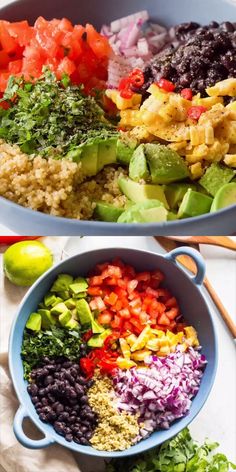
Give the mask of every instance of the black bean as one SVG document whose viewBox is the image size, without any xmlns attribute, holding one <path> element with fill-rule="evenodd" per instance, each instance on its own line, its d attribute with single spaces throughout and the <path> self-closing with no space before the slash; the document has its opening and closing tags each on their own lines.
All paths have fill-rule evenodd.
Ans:
<svg viewBox="0 0 236 472">
<path fill-rule="evenodd" d="M 39 408 L 41 408 L 42 404 L 41 401 L 37 401 L 39 402 L 35 403 L 35 405 L 34 405 L 36 409 Z"/>
<path fill-rule="evenodd" d="M 44 396 L 45 394 L 45 389 L 43 388 L 39 389 L 38 392 L 39 396 Z"/>
<path fill-rule="evenodd" d="M 70 433 L 69 433 L 65 435 L 65 439 L 69 442 L 71 442 L 73 439 L 73 435 Z"/>
<path fill-rule="evenodd" d="M 43 406 L 47 406 L 49 403 L 47 398 L 45 397 L 44 396 L 41 400 L 41 402 Z"/>
<path fill-rule="evenodd" d="M 64 411 L 64 407 L 60 402 L 57 406 L 56 404 L 56 408 L 55 408 L 56 412 L 58 415 Z M 53 406 L 55 407 L 55 405 Z"/>
<path fill-rule="evenodd" d="M 40 413 L 39 416 L 40 420 L 44 422 L 48 421 L 47 420 L 47 418 L 45 414 L 44 413 Z"/>
<path fill-rule="evenodd" d="M 87 437 L 81 437 L 80 439 L 80 443 L 83 445 L 88 445 L 89 443 L 89 441 L 85 438 Z"/>
<path fill-rule="evenodd" d="M 81 441 L 79 437 L 75 436 L 74 437 L 73 439 L 75 440 L 73 441 L 79 444 L 81 444 Z"/>
<path fill-rule="evenodd" d="M 38 404 L 39 398 L 38 396 L 37 396 L 33 396 L 31 399 L 32 403 L 36 404 L 37 402 Z"/>
<path fill-rule="evenodd" d="M 76 416 L 72 416 L 68 418 L 67 422 L 70 424 L 76 423 L 75 422 L 77 418 L 76 417 Z"/>
<path fill-rule="evenodd" d="M 91 422 L 87 420 L 84 420 L 83 422 L 83 426 L 87 428 L 86 429 L 90 428 L 91 424 Z"/>
<path fill-rule="evenodd" d="M 44 384 L 46 387 L 50 384 L 54 382 L 54 377 L 51 375 L 47 375 L 44 380 Z"/>
<path fill-rule="evenodd" d="M 36 396 L 38 392 L 38 390 L 39 390 L 37 385 L 34 383 L 30 384 L 27 388 L 27 390 L 32 396 Z"/>
<path fill-rule="evenodd" d="M 83 395 L 80 399 L 80 403 L 83 404 L 87 404 L 88 403 L 88 399 L 87 395 Z"/>
<path fill-rule="evenodd" d="M 87 431 L 84 436 L 85 436 L 87 440 L 91 439 L 91 438 L 93 434 L 93 432 L 89 431 Z"/>
</svg>

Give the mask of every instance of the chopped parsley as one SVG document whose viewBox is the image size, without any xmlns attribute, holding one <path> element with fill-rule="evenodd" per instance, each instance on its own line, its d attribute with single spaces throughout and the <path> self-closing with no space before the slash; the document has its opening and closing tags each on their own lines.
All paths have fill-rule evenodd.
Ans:
<svg viewBox="0 0 236 472">
<path fill-rule="evenodd" d="M 2 100 L 8 102 L 10 106 L 7 110 L 0 108 L 0 137 L 9 142 L 18 144 L 23 152 L 30 154 L 39 154 L 44 157 L 51 156 L 58 158 L 65 156 L 79 145 L 89 142 L 95 138 L 104 139 L 117 134 L 116 128 L 105 118 L 104 112 L 93 97 L 84 95 L 81 87 L 71 84 L 69 78 L 65 75 L 60 82 L 51 72 L 46 71 L 42 77 L 34 83 L 30 83 L 21 78 L 11 77 Z"/>
</svg>

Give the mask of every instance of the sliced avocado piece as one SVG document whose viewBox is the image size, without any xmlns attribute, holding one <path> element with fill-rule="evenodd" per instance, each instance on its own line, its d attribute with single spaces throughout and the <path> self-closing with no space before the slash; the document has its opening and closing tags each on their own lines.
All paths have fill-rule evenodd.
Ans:
<svg viewBox="0 0 236 472">
<path fill-rule="evenodd" d="M 104 166 L 108 165 L 115 164 L 117 159 L 117 137 L 111 137 L 106 139 L 105 139 L 101 142 L 98 145 L 98 167 L 97 172 L 98 172 L 104 168 Z"/>
<path fill-rule="evenodd" d="M 41 321 L 43 330 L 44 329 L 48 329 L 52 326 L 56 324 L 56 320 L 52 315 L 50 311 L 45 309 L 42 309 L 38 310 L 38 312 L 41 316 Z"/>
<path fill-rule="evenodd" d="M 141 144 L 134 152 L 131 158 L 129 166 L 129 176 L 133 181 L 138 182 L 143 179 L 143 180 L 147 181 L 150 177 L 145 154 L 145 145 Z"/>
<path fill-rule="evenodd" d="M 65 300 L 69 299 L 71 295 L 70 294 L 69 290 L 64 290 L 66 291 L 62 291 L 58 292 L 59 297 L 63 300 Z"/>
<path fill-rule="evenodd" d="M 65 303 L 61 302 L 62 303 L 56 304 L 53 308 L 52 306 L 51 313 L 53 315 L 54 315 L 58 316 L 67 310 L 67 307 Z"/>
<path fill-rule="evenodd" d="M 63 292 L 69 290 L 69 286 L 73 283 L 73 277 L 67 274 L 60 274 L 57 278 L 50 290 L 52 292 Z M 69 298 L 68 296 L 67 298 Z"/>
<path fill-rule="evenodd" d="M 148 184 L 142 184 L 135 182 L 128 178 L 122 177 L 118 179 L 118 184 L 121 191 L 127 198 L 136 203 L 142 202 L 148 200 L 158 200 L 163 203 L 168 210 L 169 207 L 165 196 L 163 187 L 158 185 Z"/>
<path fill-rule="evenodd" d="M 66 323 L 65 328 L 72 330 L 80 328 L 79 327 L 79 325 L 77 321 L 72 318 Z"/>
<path fill-rule="evenodd" d="M 138 203 L 134 205 L 123 213 L 118 219 L 118 223 L 141 223 L 160 222 L 167 221 L 167 216 L 168 212 L 160 201 L 156 200 L 146 200 L 146 201 Z"/>
<path fill-rule="evenodd" d="M 82 298 L 86 298 L 87 296 L 87 292 L 81 292 L 79 293 L 75 295 L 76 294 L 73 295 L 74 299 L 77 299 L 75 300 Z"/>
<path fill-rule="evenodd" d="M 189 188 L 196 191 L 197 190 L 197 186 L 193 184 L 189 183 L 171 183 L 173 184 L 166 185 L 165 188 L 165 195 L 170 208 L 173 209 L 177 209 L 183 198 L 185 194 Z"/>
<path fill-rule="evenodd" d="M 85 292 L 88 287 L 88 284 L 85 278 L 79 277 L 77 277 L 69 287 L 70 289 L 75 295 L 81 292 Z"/>
<path fill-rule="evenodd" d="M 71 298 L 67 300 L 63 303 L 65 304 L 67 308 L 72 310 L 76 308 L 76 300 L 72 298 Z"/>
<path fill-rule="evenodd" d="M 67 323 L 71 320 L 72 316 L 72 314 L 70 310 L 68 310 L 64 311 L 60 316 L 59 314 L 59 322 L 62 326 L 66 326 Z"/>
<path fill-rule="evenodd" d="M 118 139 L 117 144 L 117 162 L 118 162 L 124 165 L 129 165 L 132 155 L 138 144 L 137 140 L 129 138 L 125 137 L 123 140 L 122 138 Z"/>
<path fill-rule="evenodd" d="M 97 220 L 102 221 L 112 222 L 116 222 L 120 215 L 125 211 L 124 208 L 119 208 L 114 205 L 108 203 L 102 202 L 96 202 L 96 207 L 94 211 L 94 215 L 93 215 Z"/>
<path fill-rule="evenodd" d="M 178 219 L 178 214 L 175 212 L 174 211 L 172 212 L 169 211 L 167 215 L 167 221 L 172 221 Z"/>
<path fill-rule="evenodd" d="M 145 153 L 150 172 L 151 174 L 152 182 L 158 184 L 167 184 L 178 181 L 183 180 L 189 176 L 188 168 L 184 160 L 178 153 L 164 145 L 152 143 L 148 144 L 145 144 Z"/>
<path fill-rule="evenodd" d="M 54 293 L 50 293 L 50 292 L 46 294 L 44 298 L 44 303 L 45 307 L 49 307 L 54 305 L 53 304 L 57 303 L 57 298 L 58 298 Z"/>
<path fill-rule="evenodd" d="M 37 332 L 41 330 L 42 319 L 40 314 L 35 312 L 33 314 L 32 312 L 28 319 L 26 324 L 26 328 L 31 330 Z"/>
<path fill-rule="evenodd" d="M 82 172 L 87 176 L 93 176 L 97 174 L 98 172 L 98 144 L 94 143 L 90 143 L 83 146 L 83 150 L 82 152 L 80 161 L 82 166 Z"/>
<path fill-rule="evenodd" d="M 98 348 L 103 347 L 104 341 L 112 332 L 110 329 L 106 329 L 103 333 L 99 334 L 93 336 L 88 340 L 87 345 L 92 348 Z"/>
<path fill-rule="evenodd" d="M 191 189 L 189 189 L 186 193 L 179 208 L 178 215 L 179 218 L 185 218 L 197 216 L 204 214 L 209 212 L 212 204 L 212 198 L 208 196 L 198 192 L 196 192 Z"/>
<path fill-rule="evenodd" d="M 231 205 L 236 204 L 236 184 L 235 182 L 231 182 L 222 186 L 218 191 L 215 196 L 210 211 L 213 212 Z"/>
<path fill-rule="evenodd" d="M 235 172 L 231 169 L 218 163 L 212 163 L 211 165 L 206 171 L 199 181 L 201 185 L 210 195 L 215 196 L 218 191 L 223 185 L 228 183 L 232 180 L 235 175 Z"/>
<path fill-rule="evenodd" d="M 77 317 L 82 325 L 90 325 L 93 332 L 93 333 L 98 334 L 103 332 L 104 328 L 96 322 L 88 304 L 86 300 L 82 299 L 77 302 Z"/>
</svg>

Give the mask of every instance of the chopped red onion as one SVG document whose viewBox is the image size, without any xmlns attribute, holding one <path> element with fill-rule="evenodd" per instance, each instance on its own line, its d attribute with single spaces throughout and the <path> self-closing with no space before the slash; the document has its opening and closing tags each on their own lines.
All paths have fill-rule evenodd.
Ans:
<svg viewBox="0 0 236 472">
<path fill-rule="evenodd" d="M 135 367 L 126 371 L 119 369 L 116 374 L 113 380 L 117 401 L 117 406 L 121 411 L 124 410 L 139 415 L 139 422 L 142 423 L 138 440 L 147 436 L 157 429 L 168 429 L 173 421 L 184 416 L 189 412 L 193 398 L 198 392 L 206 361 L 205 356 L 201 355 L 197 350 L 190 348 L 187 352 L 183 352 L 179 349 L 165 357 L 150 356 L 145 361 L 147 367 L 139 368 Z"/>
</svg>

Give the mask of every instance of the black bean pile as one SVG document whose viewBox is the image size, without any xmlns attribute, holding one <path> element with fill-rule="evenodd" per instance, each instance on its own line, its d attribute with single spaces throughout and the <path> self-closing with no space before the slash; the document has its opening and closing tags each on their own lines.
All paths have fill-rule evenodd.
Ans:
<svg viewBox="0 0 236 472">
<path fill-rule="evenodd" d="M 69 442 L 73 441 L 83 445 L 88 445 L 90 439 L 97 424 L 97 416 L 88 404 L 87 390 L 93 384 L 93 380 L 87 380 L 81 372 L 79 364 L 68 360 L 64 358 L 52 359 L 45 357 L 39 367 L 32 370 L 31 375 L 32 383 L 27 387 L 32 401 L 41 420 L 52 424 L 56 432 L 64 437 Z"/>
<path fill-rule="evenodd" d="M 213 86 L 216 83 L 230 77 L 236 77 L 236 24 L 228 22 L 218 23 L 213 20 L 209 25 L 202 27 L 197 23 L 191 22 L 182 24 L 175 27 L 175 34 L 177 41 L 177 46 L 172 46 L 166 49 L 153 58 L 151 62 L 146 67 L 144 73 L 145 79 L 144 92 L 150 84 L 158 80 L 162 77 L 172 81 L 176 86 L 177 93 L 184 88 L 191 88 L 194 93 L 200 92 L 202 96 L 206 96 L 205 87 Z"/>
</svg>

